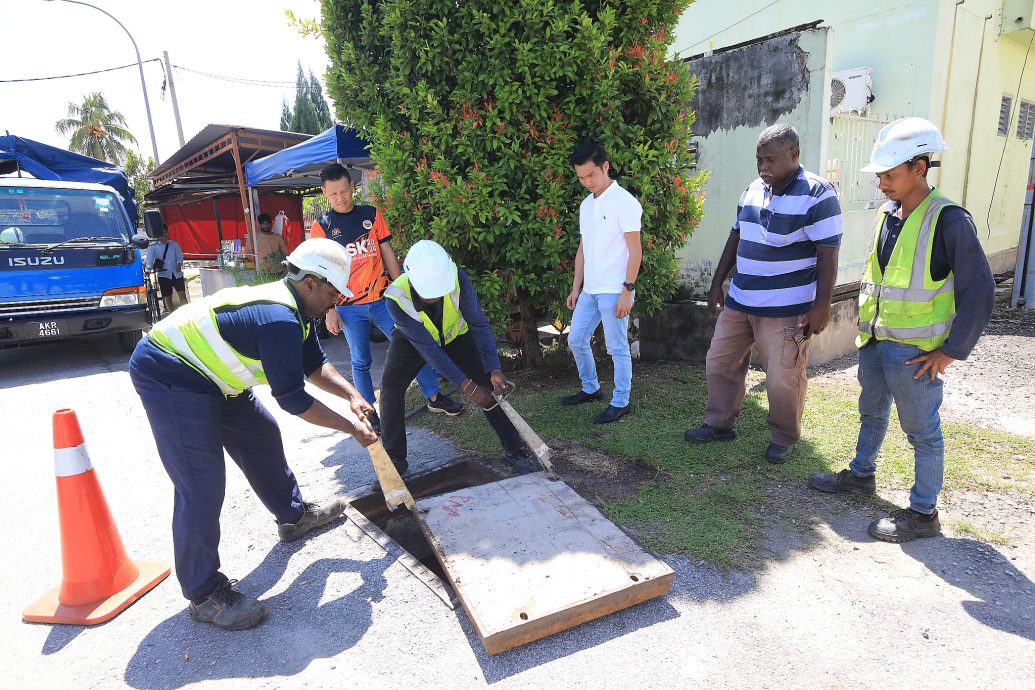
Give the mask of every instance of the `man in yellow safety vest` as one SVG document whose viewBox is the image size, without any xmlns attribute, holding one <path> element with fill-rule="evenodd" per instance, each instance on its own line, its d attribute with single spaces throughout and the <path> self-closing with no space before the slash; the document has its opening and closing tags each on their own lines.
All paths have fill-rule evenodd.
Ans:
<svg viewBox="0 0 1035 690">
<path fill-rule="evenodd" d="M 220 514 L 225 492 L 225 451 L 237 463 L 257 496 L 277 520 L 280 540 L 290 542 L 342 516 L 346 503 L 340 498 L 321 505 L 303 501 L 298 483 L 288 465 L 278 424 L 253 393 L 252 386 L 268 383 L 280 407 L 310 423 L 350 434 L 365 447 L 377 438 L 361 420 L 373 409 L 350 383 L 327 361 L 311 322 L 335 306 L 339 293 L 348 294 L 349 256 L 343 247 L 329 239 L 311 239 L 300 244 L 286 259 L 287 278 L 263 285 L 227 289 L 183 307 L 158 323 L 137 346 L 130 360 L 130 377 L 146 411 L 161 459 L 174 487 L 173 536 L 176 573 L 192 619 L 232 631 L 252 627 L 263 621 L 269 611 L 263 603 L 240 593 L 219 569 Z M 305 380 L 349 403 L 339 414 L 305 391 Z"/>
<path fill-rule="evenodd" d="M 891 405 L 894 400 L 902 428 L 914 449 L 914 481 L 909 506 L 871 523 L 868 530 L 873 537 L 890 542 L 904 542 L 941 533 L 936 500 L 943 481 L 944 447 L 939 415 L 943 383 L 939 376 L 955 361 L 967 358 L 987 324 L 994 305 L 994 281 L 971 215 L 927 182 L 927 172 L 937 164 L 930 156 L 947 148 L 938 129 L 926 119 L 911 117 L 892 122 L 880 131 L 865 172 L 876 172 L 880 188 L 889 200 L 877 214 L 872 245 L 860 284 L 858 378 L 862 387 L 859 402 L 861 425 L 854 460 L 841 472 L 813 474 L 808 483 L 815 489 L 831 493 L 874 494 L 876 459 L 887 430 Z"/>
<path fill-rule="evenodd" d="M 402 274 L 388 286 L 384 293 L 389 311 L 395 323 L 381 379 L 382 440 L 385 450 L 401 474 L 408 470 L 404 406 L 405 390 L 426 363 L 448 379 L 485 411 L 485 416 L 503 445 L 505 459 L 520 473 L 535 471 L 538 464 L 506 415 L 496 404 L 492 394 L 503 395 L 508 382 L 503 374 L 492 331 L 468 276 L 452 260 L 442 246 L 430 240 L 420 240 L 411 247 L 404 260 Z"/>
</svg>

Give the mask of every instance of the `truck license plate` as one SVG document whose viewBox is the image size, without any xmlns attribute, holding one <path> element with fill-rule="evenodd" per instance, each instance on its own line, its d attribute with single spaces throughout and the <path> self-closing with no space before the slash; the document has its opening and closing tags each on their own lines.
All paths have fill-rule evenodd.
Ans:
<svg viewBox="0 0 1035 690">
<path fill-rule="evenodd" d="M 55 337 L 62 335 L 58 322 L 54 321 L 45 321 L 43 322 L 39 322 L 35 325 L 38 326 L 38 336 L 36 337 L 43 338 Z"/>
</svg>

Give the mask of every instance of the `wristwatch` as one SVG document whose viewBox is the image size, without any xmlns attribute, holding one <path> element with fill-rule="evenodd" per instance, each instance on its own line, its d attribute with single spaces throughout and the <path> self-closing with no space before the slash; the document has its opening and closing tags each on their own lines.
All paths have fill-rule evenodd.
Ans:
<svg viewBox="0 0 1035 690">
<path fill-rule="evenodd" d="M 631 292 L 635 291 L 635 282 L 623 282 L 623 287 L 629 291 Z"/>
</svg>

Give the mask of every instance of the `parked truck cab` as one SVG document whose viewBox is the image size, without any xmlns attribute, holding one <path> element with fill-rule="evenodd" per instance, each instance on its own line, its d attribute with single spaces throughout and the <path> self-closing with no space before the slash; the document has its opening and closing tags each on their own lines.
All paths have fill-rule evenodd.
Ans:
<svg viewBox="0 0 1035 690">
<path fill-rule="evenodd" d="M 133 229 L 122 200 L 113 188 L 99 184 L 0 177 L 0 348 L 108 332 L 116 335 L 124 349 L 131 350 L 149 325 L 147 294 L 140 253 L 132 243 Z"/>
</svg>

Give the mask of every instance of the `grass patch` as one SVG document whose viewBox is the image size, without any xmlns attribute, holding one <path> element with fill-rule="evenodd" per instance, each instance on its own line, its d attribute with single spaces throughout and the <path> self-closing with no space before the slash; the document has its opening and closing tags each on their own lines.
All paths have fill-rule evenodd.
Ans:
<svg viewBox="0 0 1035 690">
<path fill-rule="evenodd" d="M 971 537 L 981 541 L 999 546 L 1007 546 L 1011 544 L 1013 540 L 1004 533 L 990 529 L 986 529 L 967 521 L 959 521 L 952 526 L 957 535 Z"/>
<path fill-rule="evenodd" d="M 811 381 L 800 440 L 794 458 L 785 465 L 771 466 L 762 459 L 770 437 L 766 421 L 768 411 L 763 372 L 749 372 L 749 391 L 737 426 L 738 440 L 702 446 L 685 443 L 682 432 L 702 422 L 706 399 L 703 366 L 680 363 L 637 364 L 632 393 L 633 413 L 613 425 L 593 425 L 590 418 L 603 408 L 600 402 L 571 408 L 560 405 L 559 396 L 578 390 L 578 379 L 569 355 L 552 353 L 543 369 L 513 375 L 519 386 L 509 401 L 539 434 L 576 441 L 616 455 L 640 459 L 666 472 L 668 481 L 646 483 L 632 500 L 603 503 L 603 509 L 613 521 L 636 529 L 655 548 L 663 552 L 684 554 L 719 565 L 743 564 L 754 552 L 760 528 L 759 510 L 767 507 L 766 488 L 774 480 L 804 487 L 810 473 L 842 469 L 853 456 L 858 430 L 857 387 Z M 1035 441 L 1001 432 L 957 424 L 946 424 L 946 490 L 1034 490 Z M 491 457 L 501 452 L 498 440 L 481 415 L 466 414 L 457 420 L 424 414 L 410 422 L 447 437 L 462 450 Z M 913 452 L 894 417 L 880 457 L 878 478 L 883 488 L 909 488 L 913 478 Z M 774 512 L 781 521 L 802 516 L 796 506 L 779 505 Z M 609 366 L 601 362 L 600 379 L 609 381 Z M 413 405 L 420 404 L 419 392 L 411 391 Z"/>
</svg>

